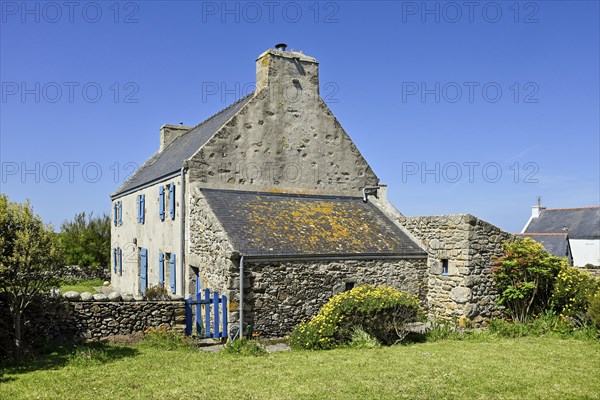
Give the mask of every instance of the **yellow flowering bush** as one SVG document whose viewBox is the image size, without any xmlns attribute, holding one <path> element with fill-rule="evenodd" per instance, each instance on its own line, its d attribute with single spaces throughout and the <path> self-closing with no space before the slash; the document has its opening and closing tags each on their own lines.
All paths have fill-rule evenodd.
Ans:
<svg viewBox="0 0 600 400">
<path fill-rule="evenodd" d="M 390 344 L 404 338 L 406 332 L 403 328 L 406 323 L 417 321 L 420 311 L 419 302 L 416 296 L 406 294 L 391 287 L 363 285 L 337 295 L 333 297 L 323 306 L 315 317 L 296 326 L 290 336 L 290 343 L 293 348 L 302 349 L 329 349 L 349 342 L 355 328 L 360 328 L 383 344 Z"/>
<path fill-rule="evenodd" d="M 600 332 L 600 288 L 590 297 L 590 301 L 588 309 L 588 315 L 592 322 Z"/>
<path fill-rule="evenodd" d="M 589 273 L 576 267 L 563 266 L 558 274 L 556 279 L 551 301 L 553 309 L 562 316 L 581 319 L 585 319 L 586 314 L 591 297 L 600 287 L 600 281 L 591 277 Z"/>
</svg>

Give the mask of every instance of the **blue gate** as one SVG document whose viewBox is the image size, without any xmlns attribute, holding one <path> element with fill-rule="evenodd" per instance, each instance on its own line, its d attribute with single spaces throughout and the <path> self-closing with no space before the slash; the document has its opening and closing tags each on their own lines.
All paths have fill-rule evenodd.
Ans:
<svg viewBox="0 0 600 400">
<path fill-rule="evenodd" d="M 186 328 L 185 332 L 187 336 L 193 335 L 197 335 L 203 338 L 223 338 L 227 337 L 227 299 L 225 295 L 220 296 L 216 290 L 212 294 L 208 288 L 204 290 L 204 297 L 201 291 L 198 292 L 195 299 L 191 298 L 186 299 Z"/>
</svg>

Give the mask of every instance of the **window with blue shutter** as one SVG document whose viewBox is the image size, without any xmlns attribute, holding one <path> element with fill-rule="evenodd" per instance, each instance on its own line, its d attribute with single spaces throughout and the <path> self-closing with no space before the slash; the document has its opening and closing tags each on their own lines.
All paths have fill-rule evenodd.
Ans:
<svg viewBox="0 0 600 400">
<path fill-rule="evenodd" d="M 113 218 L 114 226 L 117 226 L 118 218 L 118 202 L 115 202 L 113 208 L 113 212 L 114 216 Z"/>
<path fill-rule="evenodd" d="M 121 275 L 122 275 L 122 249 L 120 248 L 118 248 L 118 274 Z"/>
<path fill-rule="evenodd" d="M 122 225 L 123 224 L 122 219 L 122 201 L 119 201 L 118 204 L 118 225 Z"/>
<path fill-rule="evenodd" d="M 176 184 L 172 183 L 169 186 L 169 193 L 170 213 L 171 219 L 175 220 L 175 185 Z"/>
<path fill-rule="evenodd" d="M 159 273 L 159 285 L 162 286 L 164 285 L 164 255 L 161 251 L 161 253 L 159 253 L 159 267 L 158 265 Z"/>
<path fill-rule="evenodd" d="M 145 218 L 145 196 L 143 193 L 142 195 L 138 195 L 137 201 L 138 209 L 138 223 L 142 223 L 143 225 Z"/>
<path fill-rule="evenodd" d="M 164 222 L 165 216 L 165 195 L 164 186 L 161 185 L 159 188 L 159 212 L 160 220 Z"/>
<path fill-rule="evenodd" d="M 174 253 L 171 253 L 169 262 L 170 264 L 170 288 L 172 293 L 176 293 L 176 257 Z"/>
<path fill-rule="evenodd" d="M 116 274 L 117 271 L 117 248 L 113 248 L 113 269 Z"/>
<path fill-rule="evenodd" d="M 147 275 L 148 271 L 147 256 L 147 249 L 141 248 L 140 249 L 140 294 L 144 294 L 147 288 Z"/>
</svg>

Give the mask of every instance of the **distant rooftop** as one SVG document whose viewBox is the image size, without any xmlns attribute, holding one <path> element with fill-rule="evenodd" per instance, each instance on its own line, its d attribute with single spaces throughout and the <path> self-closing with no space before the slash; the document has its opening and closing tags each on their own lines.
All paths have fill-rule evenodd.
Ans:
<svg viewBox="0 0 600 400">
<path fill-rule="evenodd" d="M 593 207 L 569 208 L 550 208 L 542 209 L 540 216 L 536 218 L 532 218 L 524 233 L 568 233 L 570 239 L 600 239 L 600 207 L 595 206 Z"/>
</svg>

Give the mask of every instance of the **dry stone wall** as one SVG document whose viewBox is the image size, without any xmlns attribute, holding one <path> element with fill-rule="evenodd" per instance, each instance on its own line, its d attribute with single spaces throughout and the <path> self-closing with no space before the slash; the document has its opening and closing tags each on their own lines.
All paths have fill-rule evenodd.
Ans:
<svg viewBox="0 0 600 400">
<path fill-rule="evenodd" d="M 331 296 L 346 290 L 346 284 L 364 284 L 387 285 L 418 296 L 424 304 L 427 292 L 427 261 L 424 257 L 419 259 L 357 260 L 308 262 L 293 261 L 272 263 L 248 264 L 246 279 L 245 310 L 244 315 L 245 321 L 252 325 L 255 331 L 264 336 L 283 336 L 289 334 L 295 325 L 315 315 Z"/>
<path fill-rule="evenodd" d="M 491 269 L 493 258 L 502 255 L 502 241 L 510 240 L 512 235 L 488 223 L 468 214 L 454 215 L 415 217 L 403 217 L 399 222 L 419 240 L 430 256 L 428 263 L 429 274 L 428 285 L 428 310 L 430 318 L 448 320 L 464 316 L 472 320 L 475 326 L 485 325 L 488 318 L 499 315 L 495 305 L 497 294 L 492 284 Z M 447 260 L 447 274 L 443 273 L 443 260 Z"/>
</svg>

